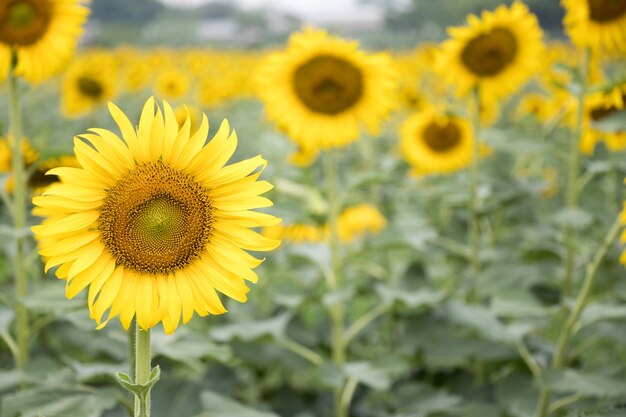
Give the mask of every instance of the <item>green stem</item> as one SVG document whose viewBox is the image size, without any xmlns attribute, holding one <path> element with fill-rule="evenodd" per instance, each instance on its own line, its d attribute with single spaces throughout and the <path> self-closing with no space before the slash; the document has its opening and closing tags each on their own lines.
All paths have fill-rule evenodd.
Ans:
<svg viewBox="0 0 626 417">
<path fill-rule="evenodd" d="M 14 257 L 16 326 L 18 353 L 17 367 L 21 369 L 28 364 L 30 331 L 29 329 L 28 312 L 22 301 L 28 293 L 28 286 L 27 267 L 25 263 L 26 245 L 24 232 L 26 225 L 26 185 L 21 144 L 23 136 L 22 125 L 22 118 L 19 103 L 18 81 L 14 71 L 14 65 L 10 66 L 7 91 L 9 98 L 9 115 L 12 137 L 12 174 L 14 182 L 13 215 L 13 220 L 15 231 L 15 250 Z"/>
<path fill-rule="evenodd" d="M 578 321 L 587 303 L 595 281 L 597 271 L 600 265 L 611 245 L 616 239 L 622 227 L 619 215 L 618 217 L 605 237 L 603 242 L 591 261 L 587 266 L 585 278 L 580 293 L 578 294 L 574 308 L 570 312 L 567 318 L 559 336 L 555 353 L 552 362 L 552 368 L 557 369 L 561 368 L 565 365 L 569 345 L 578 328 Z M 547 417 L 549 408 L 551 394 L 550 390 L 544 389 L 541 394 L 537 409 L 537 417 Z"/>
<path fill-rule="evenodd" d="M 312 363 L 314 365 L 318 366 L 322 364 L 325 360 L 319 354 L 315 352 L 303 345 L 293 340 L 289 339 L 283 339 L 279 341 L 280 345 L 286 349 L 298 355 Z"/>
<path fill-rule="evenodd" d="M 136 377 L 135 371 L 136 363 L 135 353 L 137 341 L 136 320 L 137 319 L 133 318 L 130 326 L 128 332 L 127 330 L 128 335 L 129 349 L 129 356 L 130 360 L 129 369 L 130 370 L 129 374 L 132 380 L 135 381 Z"/>
<path fill-rule="evenodd" d="M 343 336 L 343 340 L 346 345 L 367 326 L 386 312 L 391 306 L 388 304 L 380 304 L 379 306 L 372 309 L 358 319 L 348 327 Z"/>
<path fill-rule="evenodd" d="M 479 297 L 477 293 L 476 283 L 480 269 L 480 241 L 479 220 L 478 193 L 480 166 L 479 167 L 480 157 L 480 91 L 478 87 L 474 90 L 471 117 L 471 121 L 474 139 L 472 148 L 470 168 L 469 207 L 470 214 L 469 219 L 468 238 L 468 242 L 470 249 L 470 261 L 472 273 L 467 297 L 469 301 L 476 301 Z"/>
<path fill-rule="evenodd" d="M 577 96 L 578 109 L 577 110 L 577 122 L 575 136 L 575 140 L 571 140 L 569 145 L 568 172 L 566 194 L 566 205 L 568 209 L 574 210 L 578 207 L 579 193 L 578 181 L 580 170 L 580 139 L 583 134 L 584 105 L 587 87 L 588 69 L 590 57 L 590 53 L 589 49 L 585 49 L 580 72 L 580 85 Z M 575 249 L 575 232 L 574 228 L 570 226 L 566 226 L 564 234 L 566 249 L 565 268 L 565 272 L 563 284 L 563 294 L 565 298 L 571 295 L 576 256 Z"/>
<path fill-rule="evenodd" d="M 331 267 L 330 276 L 328 280 L 329 290 L 334 291 L 339 290 L 341 283 L 341 270 L 340 245 L 337 221 L 339 212 L 337 193 L 337 160 L 336 151 L 332 149 L 325 154 L 325 173 L 327 184 L 327 195 L 329 206 L 329 214 L 328 218 L 329 232 L 329 243 L 331 258 Z M 337 302 L 329 307 L 332 329 L 332 358 L 334 363 L 340 367 L 345 363 L 346 355 L 346 345 L 343 337 L 344 333 L 344 312 L 341 302 Z M 336 417 L 341 417 L 341 401 L 342 389 L 336 389 L 334 397 L 335 411 Z"/>
<path fill-rule="evenodd" d="M 149 380 L 151 369 L 150 331 L 151 330 L 141 330 L 138 324 L 136 324 L 136 338 L 135 361 L 135 383 L 141 385 L 147 384 Z M 136 394 L 135 400 L 134 417 L 150 417 L 150 394 L 148 391 L 143 402 Z"/>
<path fill-rule="evenodd" d="M 340 409 L 338 417 L 348 417 L 348 414 L 352 400 L 354 394 L 359 382 L 356 378 L 350 378 L 347 382 L 342 392 L 340 399 Z"/>
</svg>

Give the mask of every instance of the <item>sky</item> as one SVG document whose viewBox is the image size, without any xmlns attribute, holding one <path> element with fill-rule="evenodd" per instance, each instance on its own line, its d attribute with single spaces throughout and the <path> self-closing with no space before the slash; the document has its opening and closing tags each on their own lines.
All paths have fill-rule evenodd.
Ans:
<svg viewBox="0 0 626 417">
<path fill-rule="evenodd" d="M 372 8 L 358 4 L 358 0 L 234 0 L 244 8 L 254 8 L 266 6 L 290 12 L 300 17 L 306 21 L 315 21 L 319 19 L 325 19 L 330 16 L 343 17 L 347 17 L 355 14 L 372 13 Z M 177 6 L 193 6 L 208 3 L 215 0 L 160 0 L 168 5 Z"/>
</svg>

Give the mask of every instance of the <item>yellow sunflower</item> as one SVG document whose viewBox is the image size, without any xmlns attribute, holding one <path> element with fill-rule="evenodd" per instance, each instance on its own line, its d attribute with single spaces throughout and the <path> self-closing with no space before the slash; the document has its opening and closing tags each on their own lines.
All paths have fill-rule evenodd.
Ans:
<svg viewBox="0 0 626 417">
<path fill-rule="evenodd" d="M 262 235 L 268 238 L 296 244 L 309 243 L 319 243 L 324 241 L 326 237 L 326 232 L 324 228 L 317 225 L 301 223 L 295 223 L 287 225 L 279 224 L 262 228 Z"/>
<path fill-rule="evenodd" d="M 59 177 L 55 175 L 47 175 L 47 172 L 55 168 L 62 167 L 66 167 L 81 168 L 80 164 L 74 155 L 64 155 L 47 159 L 37 164 L 36 168 L 30 175 L 28 179 L 28 184 L 34 194 L 41 194 L 50 186 L 59 182 Z M 35 208 L 33 213 L 37 214 L 37 208 Z"/>
<path fill-rule="evenodd" d="M 12 154 L 13 140 L 10 135 L 7 139 L 0 137 L 0 173 L 10 173 L 12 170 Z M 33 164 L 39 157 L 39 152 L 33 148 L 28 139 L 24 138 L 21 144 L 23 160 L 24 165 L 27 167 Z"/>
<path fill-rule="evenodd" d="M 13 50 L 18 61 L 14 73 L 32 82 L 39 82 L 58 72 L 69 60 L 73 54 L 79 37 L 83 33 L 82 25 L 86 21 L 89 10 L 83 5 L 81 0 L 2 0 L 0 4 L 0 80 L 6 76 L 11 64 Z"/>
<path fill-rule="evenodd" d="M 287 50 L 269 55 L 259 70 L 258 81 L 258 93 L 265 104 L 268 116 L 295 141 L 305 148 L 325 149 L 343 146 L 359 138 L 360 125 L 365 125 L 371 133 L 376 133 L 382 121 L 395 106 L 396 82 L 397 74 L 390 57 L 385 53 L 367 54 L 359 50 L 357 43 L 330 36 L 324 31 L 310 29 L 291 35 Z"/>
<path fill-rule="evenodd" d="M 73 117 L 83 115 L 106 103 L 114 97 L 116 92 L 116 66 L 112 56 L 104 52 L 96 52 L 79 58 L 72 63 L 64 75 L 61 105 L 64 116 Z"/>
<path fill-rule="evenodd" d="M 610 92 L 597 92 L 588 96 L 585 103 L 584 128 L 580 146 L 582 152 L 588 155 L 592 154 L 597 143 L 604 141 L 609 151 L 618 152 L 626 149 L 626 129 L 607 131 L 600 130 L 593 124 L 602 121 L 620 111 L 626 111 L 626 84 L 615 86 Z"/>
<path fill-rule="evenodd" d="M 367 234 L 373 235 L 377 235 L 386 227 L 387 223 L 386 219 L 375 206 L 368 204 L 359 204 L 361 205 L 352 206 L 345 208 L 338 217 L 337 224 L 338 232 L 340 240 L 345 243 L 349 243 Z"/>
<path fill-rule="evenodd" d="M 470 123 L 461 117 L 442 114 L 432 108 L 410 116 L 403 124 L 400 131 L 401 151 L 405 158 L 412 166 L 415 174 L 446 173 L 452 172 L 466 167 L 470 162 L 474 139 Z"/>
<path fill-rule="evenodd" d="M 236 149 L 238 139 L 225 120 L 212 140 L 207 143 L 209 124 L 205 115 L 197 132 L 190 132 L 190 122 L 179 128 L 171 106 L 163 101 L 163 112 L 151 97 L 145 105 L 136 129 L 120 109 L 111 103 L 109 109 L 121 132 L 123 139 L 106 129 L 92 129 L 74 140 L 74 151 L 82 168 L 54 168 L 49 174 L 58 176 L 61 183 L 53 186 L 32 201 L 46 218 L 41 224 L 32 228 L 47 270 L 57 266 L 56 276 L 67 281 L 66 294 L 70 299 L 87 287 L 90 316 L 102 327 L 117 315 L 127 330 L 134 315 L 143 330 L 162 322 L 166 333 L 173 333 L 181 318 L 185 324 L 192 318 L 194 311 L 201 316 L 226 313 L 217 292 L 244 303 L 248 289 L 244 281 L 257 282 L 258 276 L 251 270 L 263 262 L 245 251 L 266 251 L 274 249 L 280 242 L 265 237 L 249 228 L 276 225 L 280 219 L 252 209 L 271 206 L 271 201 L 259 195 L 273 188 L 267 181 L 257 181 L 267 162 L 259 156 L 231 165 L 225 165 Z"/>
<path fill-rule="evenodd" d="M 181 69 L 172 67 L 163 70 L 157 74 L 154 88 L 157 95 L 164 98 L 179 99 L 184 98 L 190 90 L 191 85 L 191 81 L 188 73 Z"/>
<path fill-rule="evenodd" d="M 566 10 L 566 15 L 564 19 L 564 24 L 567 34 L 575 45 L 613 52 L 617 51 L 626 52 L 626 0 L 561 0 Z"/>
<path fill-rule="evenodd" d="M 492 12 L 484 11 L 481 18 L 474 15 L 468 16 L 468 26 L 449 28 L 450 39 L 443 44 L 437 64 L 438 71 L 449 83 L 455 85 L 459 94 L 464 95 L 476 88 L 480 88 L 481 95 L 490 100 L 504 96 L 515 91 L 542 66 L 542 55 L 544 51 L 543 34 L 536 17 L 528 9 L 523 3 L 516 1 L 509 7 L 502 5 Z"/>
</svg>

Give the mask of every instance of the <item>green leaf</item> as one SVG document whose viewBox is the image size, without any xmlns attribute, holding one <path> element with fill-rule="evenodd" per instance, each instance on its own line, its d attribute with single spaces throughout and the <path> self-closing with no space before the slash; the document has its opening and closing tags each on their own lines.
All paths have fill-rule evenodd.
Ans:
<svg viewBox="0 0 626 417">
<path fill-rule="evenodd" d="M 263 338 L 283 339 L 285 335 L 287 325 L 291 317 L 291 313 L 286 312 L 276 317 L 266 320 L 254 321 L 227 325 L 215 328 L 210 331 L 210 335 L 216 340 L 224 342 L 236 339 L 248 342 Z"/>
<path fill-rule="evenodd" d="M 45 386 L 28 389 L 4 396 L 3 400 L 2 417 L 35 417 L 42 415 L 49 417 L 92 417 L 100 415 L 102 411 L 111 409 L 116 405 L 117 399 L 116 390 L 109 388 L 97 390 L 88 387 L 78 386 L 54 387 Z"/>
<path fill-rule="evenodd" d="M 578 208 L 565 208 L 560 210 L 554 215 L 554 219 L 555 223 L 562 227 L 570 227 L 576 230 L 581 230 L 585 229 L 591 225 L 593 221 L 593 216 L 588 212 L 582 209 Z"/>
<path fill-rule="evenodd" d="M 586 397 L 607 398 L 618 398 L 626 395 L 626 380 L 623 375 L 619 377 L 615 376 L 610 376 L 587 372 L 582 372 L 571 369 L 562 370 L 550 369 L 543 372 L 539 378 L 539 382 L 543 388 L 546 388 L 558 393 L 569 394 L 575 393 Z"/>
<path fill-rule="evenodd" d="M 431 306 L 436 305 L 442 301 L 445 297 L 445 292 L 428 289 L 422 289 L 413 291 L 409 291 L 398 288 L 394 288 L 380 284 L 375 289 L 384 303 L 391 304 L 396 302 L 401 303 L 410 308 L 415 309 L 424 306 Z"/>
<path fill-rule="evenodd" d="M 352 362 L 354 363 L 349 363 L 344 366 L 344 372 L 348 377 L 353 378 L 366 385 L 374 389 L 381 390 L 386 390 L 390 388 L 392 382 L 388 374 L 385 370 L 377 368 L 373 364 L 366 362 Z"/>
<path fill-rule="evenodd" d="M 272 412 L 256 410 L 231 399 L 211 391 L 205 391 L 200 394 L 200 400 L 204 410 L 204 412 L 196 417 L 223 417 L 227 416 L 238 417 L 281 417 Z"/>
<path fill-rule="evenodd" d="M 3 306 L 1 307 L 0 308 L 0 333 L 4 332 L 8 332 L 10 326 L 14 318 L 14 312 L 13 310 Z"/>
<path fill-rule="evenodd" d="M 601 304 L 591 304 L 587 306 L 581 317 L 580 322 L 581 327 L 589 325 L 600 321 L 611 320 L 620 320 L 626 318 L 626 306 L 613 304 Z"/>
<path fill-rule="evenodd" d="M 489 340 L 497 342 L 513 343 L 517 341 L 517 337 L 488 309 L 481 306 L 467 305 L 460 302 L 450 302 L 448 310 L 453 321 L 461 325 L 474 329 L 483 337 Z"/>
<path fill-rule="evenodd" d="M 185 331 L 185 329 L 181 329 L 172 335 L 166 335 L 162 333 L 155 333 L 153 337 L 153 354 L 163 356 L 175 362 L 182 363 L 192 369 L 203 369 L 203 360 L 208 359 L 222 363 L 226 363 L 233 359 L 232 349 L 229 346 L 213 342 L 207 334 L 201 335 Z"/>
</svg>

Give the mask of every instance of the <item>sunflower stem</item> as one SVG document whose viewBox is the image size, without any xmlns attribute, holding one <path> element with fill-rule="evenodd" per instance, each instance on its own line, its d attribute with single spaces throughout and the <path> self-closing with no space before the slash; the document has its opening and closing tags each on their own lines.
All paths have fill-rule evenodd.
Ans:
<svg viewBox="0 0 626 417">
<path fill-rule="evenodd" d="M 480 90 L 477 86 L 473 92 L 471 119 L 472 128 L 474 137 L 471 156 L 470 169 L 469 206 L 469 215 L 468 242 L 470 249 L 470 256 L 471 274 L 467 296 L 468 301 L 472 302 L 478 300 L 479 296 L 477 292 L 476 284 L 480 270 L 480 242 L 478 194 L 480 167 L 480 119 L 481 115 L 480 96 Z"/>
<path fill-rule="evenodd" d="M 583 134 L 584 105 L 587 87 L 588 70 L 590 58 L 590 51 L 587 47 L 584 51 L 580 70 L 579 81 L 580 85 L 577 94 L 577 103 L 578 103 L 575 139 L 570 141 L 569 148 L 567 185 L 566 192 L 566 207 L 570 210 L 576 210 L 578 206 L 579 193 L 578 180 L 580 169 L 580 140 Z M 570 296 L 572 291 L 572 284 L 575 266 L 575 230 L 571 225 L 567 225 L 564 231 L 564 237 L 566 249 L 565 267 L 565 271 L 563 283 L 563 295 L 565 299 Z"/>
<path fill-rule="evenodd" d="M 611 245 L 616 239 L 621 229 L 622 229 L 620 216 L 618 216 L 603 241 L 600 247 L 587 266 L 585 278 L 581 289 L 577 297 L 574 308 L 570 312 L 560 332 L 554 356 L 552 360 L 552 369 L 561 369 L 565 364 L 569 345 L 572 339 L 575 335 L 579 327 L 578 321 L 586 306 L 594 284 L 598 268 L 606 255 Z M 543 389 L 537 407 L 537 417 L 545 417 L 549 415 L 551 394 L 551 390 Z"/>
<path fill-rule="evenodd" d="M 329 207 L 328 223 L 329 225 L 329 243 L 331 258 L 331 269 L 328 282 L 329 291 L 337 291 L 341 285 L 341 270 L 340 245 L 337 221 L 339 211 L 337 193 L 337 157 L 335 149 L 330 149 L 325 156 L 325 173 L 327 184 L 327 195 Z M 344 338 L 344 314 L 343 307 L 340 301 L 336 301 L 333 305 L 329 306 L 329 311 L 332 329 L 332 357 L 333 361 L 338 367 L 342 367 L 345 362 L 346 350 Z M 344 407 L 341 402 L 343 389 L 337 388 L 334 394 L 334 404 L 336 417 L 345 417 Z"/>
<path fill-rule="evenodd" d="M 135 355 L 135 383 L 139 385 L 147 385 L 149 381 L 151 369 L 150 330 L 142 330 L 136 322 L 135 325 L 136 336 Z M 150 390 L 142 398 L 138 395 L 135 396 L 134 417 L 150 417 Z"/>
<path fill-rule="evenodd" d="M 16 333 L 18 352 L 16 364 L 19 369 L 23 369 L 28 364 L 30 331 L 27 309 L 22 302 L 28 291 L 28 284 L 27 267 L 25 262 L 26 244 L 25 236 L 22 232 L 26 225 L 26 185 L 21 145 L 23 133 L 22 126 L 22 117 L 19 103 L 18 80 L 14 72 L 16 61 L 14 57 L 9 73 L 7 90 L 9 105 L 9 117 L 12 136 L 12 174 L 14 182 L 13 195 L 13 223 L 16 231 L 14 241 L 15 248 L 14 257 Z"/>
</svg>

